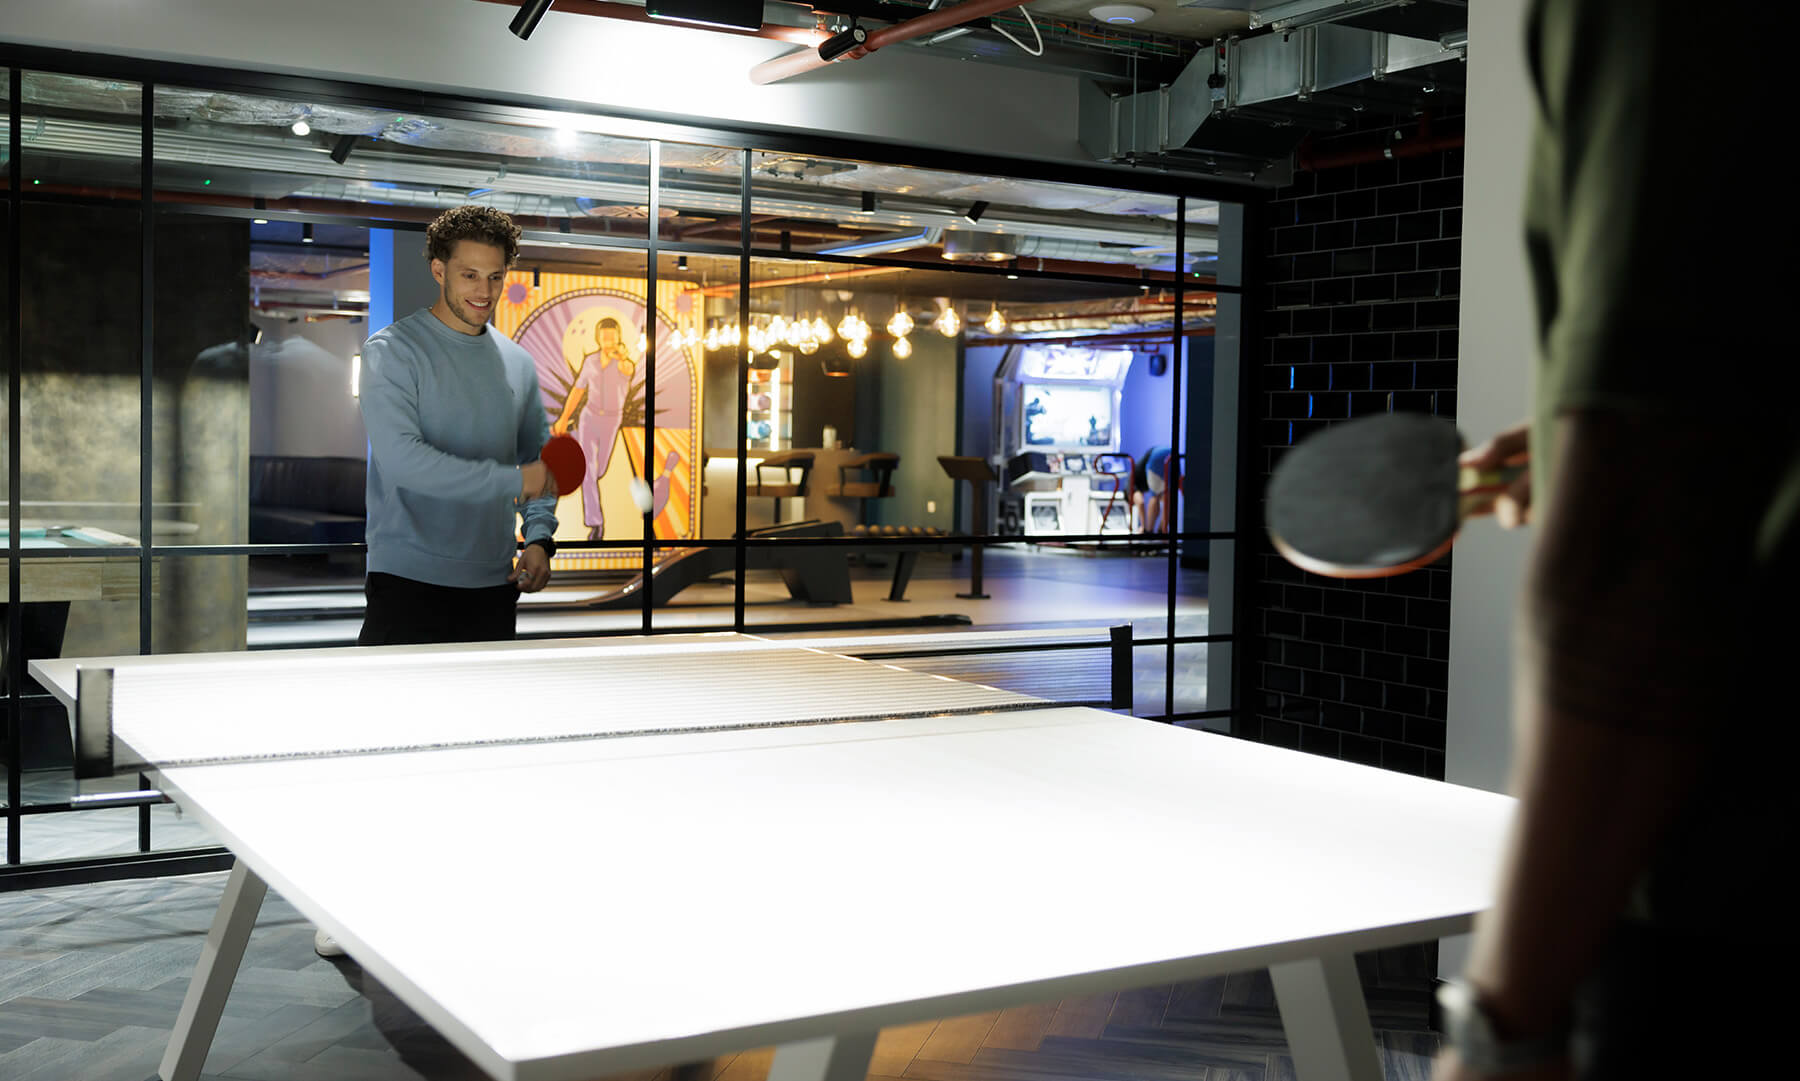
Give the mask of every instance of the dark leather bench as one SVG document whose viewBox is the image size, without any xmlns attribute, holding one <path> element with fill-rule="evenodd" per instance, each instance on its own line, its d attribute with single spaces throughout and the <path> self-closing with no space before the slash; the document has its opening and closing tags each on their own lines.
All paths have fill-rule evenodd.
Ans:
<svg viewBox="0 0 1800 1081">
<path fill-rule="evenodd" d="M 362 543 L 365 539 L 365 506 L 366 462 L 361 458 L 252 455 L 250 460 L 249 497 L 249 539 L 251 543 L 288 544 L 321 544 Z"/>
</svg>

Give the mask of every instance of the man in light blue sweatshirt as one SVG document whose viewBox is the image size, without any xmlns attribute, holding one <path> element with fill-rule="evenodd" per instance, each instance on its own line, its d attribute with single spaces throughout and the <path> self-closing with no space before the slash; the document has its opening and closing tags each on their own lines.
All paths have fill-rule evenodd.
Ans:
<svg viewBox="0 0 1800 1081">
<path fill-rule="evenodd" d="M 368 571 L 362 645 L 512 639 L 518 593 L 539 591 L 549 582 L 556 524 L 554 480 L 537 457 L 550 431 L 532 355 L 488 325 L 517 252 L 520 232 L 507 215 L 489 207 L 466 204 L 441 214 L 427 231 L 427 256 L 441 293 L 435 303 L 380 330 L 365 343 L 361 409 L 370 443 L 367 494 Z M 525 547 L 516 549 L 515 516 L 522 518 Z"/>
</svg>

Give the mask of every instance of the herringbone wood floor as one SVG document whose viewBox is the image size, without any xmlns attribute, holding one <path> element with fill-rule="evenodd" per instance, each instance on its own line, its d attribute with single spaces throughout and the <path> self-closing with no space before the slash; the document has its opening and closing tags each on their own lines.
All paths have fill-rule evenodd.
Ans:
<svg viewBox="0 0 1800 1081">
<path fill-rule="evenodd" d="M 223 885 L 224 875 L 206 875 L 0 895 L 0 1077 L 10 1081 L 146 1081 L 153 1077 Z M 878 1041 L 870 1077 L 941 1081 L 1274 1081 L 1294 1076 L 1267 974 L 1254 972 L 1168 987 L 1146 988 L 887 1029 Z M 210 1081 L 474 1081 L 485 1076 L 354 963 L 322 961 L 311 950 L 312 928 L 273 891 L 266 901 L 205 1069 Z M 1423 1078 L 1437 1038 L 1424 1025 L 1429 969 L 1420 950 L 1359 957 L 1390 1080 Z M 764 1081 L 773 1051 L 749 1049 L 681 1070 L 682 1081 Z M 668 1081 L 667 1069 L 631 1081 Z"/>
</svg>

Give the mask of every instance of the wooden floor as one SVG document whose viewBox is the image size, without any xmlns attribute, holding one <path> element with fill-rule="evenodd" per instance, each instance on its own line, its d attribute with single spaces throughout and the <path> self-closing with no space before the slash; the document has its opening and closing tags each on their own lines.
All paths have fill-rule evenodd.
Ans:
<svg viewBox="0 0 1800 1081">
<path fill-rule="evenodd" d="M 225 875 L 214 874 L 0 895 L 0 1077 L 10 1081 L 148 1081 L 152 1079 L 220 895 Z M 878 1040 L 870 1077 L 930 1081 L 1274 1081 L 1294 1077 L 1267 972 L 1253 972 L 1174 986 L 1140 989 L 887 1029 Z M 312 953 L 312 927 L 272 891 L 263 907 L 204 1075 L 208 1079 L 304 1081 L 476 1081 L 485 1075 L 350 961 L 325 962 Z M 1437 1040 L 1424 1023 L 1431 962 L 1424 950 L 1402 950 L 1358 957 L 1390 1080 L 1425 1078 Z M 772 1049 L 748 1049 L 679 1071 L 681 1081 L 763 1081 L 773 1056 Z M 483 950 L 482 928 L 470 927 L 465 949 Z M 668 1081 L 671 1070 L 632 1075 L 632 1081 Z"/>
</svg>

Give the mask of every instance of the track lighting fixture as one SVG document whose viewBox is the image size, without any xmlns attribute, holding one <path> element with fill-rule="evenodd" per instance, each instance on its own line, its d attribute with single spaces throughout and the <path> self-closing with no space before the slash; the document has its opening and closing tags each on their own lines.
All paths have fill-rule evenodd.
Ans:
<svg viewBox="0 0 1800 1081">
<path fill-rule="evenodd" d="M 551 8 L 553 0 L 524 0 L 515 16 L 509 25 L 509 31 L 522 40 L 528 40 L 545 13 Z"/>
<path fill-rule="evenodd" d="M 303 223 L 302 228 L 302 243 L 309 244 L 314 243 L 314 228 L 312 223 Z"/>
<path fill-rule="evenodd" d="M 334 162 L 341 165 L 345 163 L 353 149 L 356 141 L 356 136 L 352 134 L 344 134 L 339 137 L 329 155 Z"/>
<path fill-rule="evenodd" d="M 852 25 L 847 29 L 836 34 L 819 44 L 817 49 L 820 59 L 829 63 L 844 58 L 849 52 L 866 44 L 868 36 L 867 31 L 858 25 Z"/>
<path fill-rule="evenodd" d="M 971 223 L 977 223 L 990 205 L 989 201 L 975 200 L 962 216 Z"/>
</svg>

